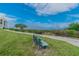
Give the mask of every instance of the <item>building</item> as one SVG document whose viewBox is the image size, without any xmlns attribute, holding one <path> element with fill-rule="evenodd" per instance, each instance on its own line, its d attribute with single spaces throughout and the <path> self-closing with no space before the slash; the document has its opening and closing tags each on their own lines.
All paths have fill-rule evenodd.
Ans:
<svg viewBox="0 0 79 59">
<path fill-rule="evenodd" d="M 6 19 L 1 17 L 0 18 L 0 28 L 6 28 Z"/>
</svg>

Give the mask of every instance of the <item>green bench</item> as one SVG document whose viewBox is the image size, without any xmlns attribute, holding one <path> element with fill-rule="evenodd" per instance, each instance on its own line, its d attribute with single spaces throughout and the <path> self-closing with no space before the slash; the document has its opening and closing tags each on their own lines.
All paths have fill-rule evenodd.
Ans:
<svg viewBox="0 0 79 59">
<path fill-rule="evenodd" d="M 35 45 L 39 46 L 39 47 L 44 49 L 48 47 L 48 44 L 44 41 L 42 37 L 37 35 L 33 35 L 33 41 L 35 44 Z"/>
</svg>

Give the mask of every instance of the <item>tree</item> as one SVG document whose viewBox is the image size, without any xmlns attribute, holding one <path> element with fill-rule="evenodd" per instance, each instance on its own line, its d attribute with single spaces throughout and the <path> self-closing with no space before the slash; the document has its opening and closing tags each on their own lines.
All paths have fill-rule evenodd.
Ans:
<svg viewBox="0 0 79 59">
<path fill-rule="evenodd" d="M 15 24 L 15 27 L 21 30 L 21 31 L 25 29 L 24 28 L 28 27 L 27 26 L 23 24 Z"/>
<path fill-rule="evenodd" d="M 79 23 L 72 23 L 70 24 L 68 29 L 79 31 Z"/>
</svg>

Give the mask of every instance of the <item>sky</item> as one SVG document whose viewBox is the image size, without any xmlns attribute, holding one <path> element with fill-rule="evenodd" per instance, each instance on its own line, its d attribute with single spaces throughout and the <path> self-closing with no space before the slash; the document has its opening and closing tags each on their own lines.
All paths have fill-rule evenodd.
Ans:
<svg viewBox="0 0 79 59">
<path fill-rule="evenodd" d="M 20 23 L 27 25 L 28 27 L 26 28 L 31 29 L 46 30 L 59 29 L 64 29 L 68 27 L 70 23 L 77 22 L 79 22 L 79 4 L 75 3 L 0 3 L 0 17 L 4 17 L 7 21 L 7 27 L 12 27 L 10 28 L 14 27 L 15 24 L 22 24 Z"/>
</svg>

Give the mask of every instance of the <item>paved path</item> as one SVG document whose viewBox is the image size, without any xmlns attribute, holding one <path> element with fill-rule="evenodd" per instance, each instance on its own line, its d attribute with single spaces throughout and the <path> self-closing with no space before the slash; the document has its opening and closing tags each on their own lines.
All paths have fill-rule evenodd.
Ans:
<svg viewBox="0 0 79 59">
<path fill-rule="evenodd" d="M 69 43 L 75 46 L 79 47 L 79 39 L 75 38 L 66 37 L 56 36 L 51 36 L 45 35 L 41 35 L 39 36 L 47 37 L 53 39 L 64 41 Z M 24 34 L 33 35 L 33 33 L 27 33 L 14 31 L 9 30 L 5 30 L 7 31 L 19 33 Z"/>
<path fill-rule="evenodd" d="M 75 38 L 66 37 L 56 36 L 46 36 L 52 39 L 54 39 L 64 41 L 69 43 L 75 46 L 79 47 L 79 39 Z"/>
</svg>

